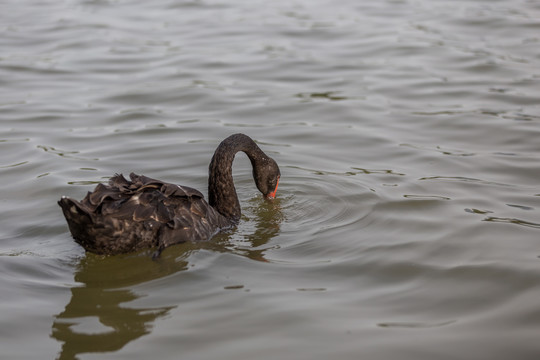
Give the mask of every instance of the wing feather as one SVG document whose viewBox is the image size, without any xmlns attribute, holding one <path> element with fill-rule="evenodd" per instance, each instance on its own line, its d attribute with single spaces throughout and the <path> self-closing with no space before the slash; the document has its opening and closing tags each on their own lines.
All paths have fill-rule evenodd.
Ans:
<svg viewBox="0 0 540 360">
<path fill-rule="evenodd" d="M 98 184 L 93 192 L 89 192 L 81 202 L 75 204 L 83 215 L 70 210 L 71 204 L 67 200 L 62 203 L 66 217 L 76 231 L 76 240 L 86 248 L 99 253 L 115 253 L 132 251 L 138 248 L 157 245 L 161 249 L 173 244 L 188 241 L 206 240 L 212 236 L 218 228 L 228 224 L 225 218 L 207 204 L 202 193 L 190 187 L 175 185 L 141 175 L 131 173 L 128 180 L 121 174 L 117 174 L 111 178 L 108 184 Z"/>
</svg>

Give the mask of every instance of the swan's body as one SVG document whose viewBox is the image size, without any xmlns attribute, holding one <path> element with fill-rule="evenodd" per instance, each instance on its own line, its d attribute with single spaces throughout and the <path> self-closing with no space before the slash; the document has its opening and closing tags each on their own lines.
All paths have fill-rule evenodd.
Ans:
<svg viewBox="0 0 540 360">
<path fill-rule="evenodd" d="M 232 178 L 232 164 L 235 154 L 239 151 L 244 151 L 250 159 L 253 166 L 253 175 L 258 189 L 268 198 L 273 198 L 277 189 L 280 173 L 276 162 L 264 154 L 248 136 L 241 134 L 235 134 L 224 140 L 216 150 L 209 167 L 209 184 L 208 188 L 209 202 L 206 202 L 202 193 L 192 188 L 172 184 L 131 173 L 129 181 L 119 174 L 111 178 L 108 185 L 100 184 L 80 202 L 67 197 L 62 197 L 59 202 L 74 239 L 88 251 L 100 254 L 112 254 L 125 253 L 144 248 L 157 247 L 158 253 L 168 246 L 182 242 L 208 240 L 218 231 L 236 225 L 240 218 L 241 210 Z"/>
</svg>

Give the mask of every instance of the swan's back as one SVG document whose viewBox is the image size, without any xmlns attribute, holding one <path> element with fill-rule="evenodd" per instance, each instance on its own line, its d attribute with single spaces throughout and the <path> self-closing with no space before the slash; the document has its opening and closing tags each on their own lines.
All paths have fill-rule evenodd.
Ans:
<svg viewBox="0 0 540 360">
<path fill-rule="evenodd" d="M 87 250 L 99 254 L 112 254 L 125 253 L 144 248 L 155 247 L 160 251 L 166 247 L 180 242 L 207 240 L 220 229 L 231 225 L 228 219 L 221 215 L 205 201 L 202 193 L 193 188 L 171 184 L 131 173 L 129 181 L 119 174 L 110 179 L 109 185 L 100 184 L 80 202 L 64 196 L 59 202 L 65 216 L 74 239 Z"/>
</svg>

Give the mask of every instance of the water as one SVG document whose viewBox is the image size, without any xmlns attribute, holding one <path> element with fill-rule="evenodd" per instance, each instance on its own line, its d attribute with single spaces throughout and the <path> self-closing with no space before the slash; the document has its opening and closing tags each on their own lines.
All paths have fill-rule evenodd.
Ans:
<svg viewBox="0 0 540 360">
<path fill-rule="evenodd" d="M 3 183 L 0 198 L 0 334 L 3 359 L 203 359 L 511 359 L 537 359 L 540 353 L 540 186 L 540 7 L 537 1 L 456 1 L 452 0 L 334 1 L 72 1 L 4 0 L 0 6 L 0 177 Z M 244 216 L 237 229 L 216 236 L 211 243 L 179 245 L 168 249 L 154 262 L 148 252 L 108 258 L 87 254 L 72 240 L 56 202 L 62 194 L 78 198 L 116 172 L 133 172 L 194 187 L 206 193 L 207 167 L 216 145 L 235 131 L 249 134 L 280 165 L 282 174 L 278 198 L 267 204 L 255 190 L 247 157 L 239 154 L 233 168 Z"/>
</svg>

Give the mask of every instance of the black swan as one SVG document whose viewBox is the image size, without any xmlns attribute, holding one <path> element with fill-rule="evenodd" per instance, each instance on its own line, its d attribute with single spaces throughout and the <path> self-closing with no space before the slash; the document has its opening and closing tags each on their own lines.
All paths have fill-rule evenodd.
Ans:
<svg viewBox="0 0 540 360">
<path fill-rule="evenodd" d="M 58 202 L 63 211 L 73 238 L 88 251 L 99 254 L 117 254 L 130 252 L 145 248 L 157 247 L 155 256 L 159 255 L 163 249 L 171 245 L 188 241 L 208 240 L 219 231 L 235 225 L 240 221 L 241 209 L 233 182 L 232 165 L 236 153 L 242 151 L 247 154 L 253 167 L 253 175 L 257 188 L 267 199 L 273 199 L 276 193 L 281 172 L 276 162 L 262 151 L 251 138 L 243 134 L 234 134 L 223 140 L 217 148 L 209 165 L 208 203 L 204 198 L 202 193 L 192 188 L 168 183 L 132 173 L 129 180 L 118 174 L 111 178 L 108 185 L 100 184 L 80 202 L 64 196 Z"/>
</svg>

